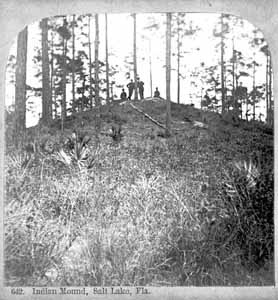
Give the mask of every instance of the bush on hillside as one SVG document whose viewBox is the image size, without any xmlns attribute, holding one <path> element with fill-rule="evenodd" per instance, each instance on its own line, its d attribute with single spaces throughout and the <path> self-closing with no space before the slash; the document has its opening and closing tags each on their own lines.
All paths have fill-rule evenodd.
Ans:
<svg viewBox="0 0 278 300">
<path fill-rule="evenodd" d="M 227 208 L 230 220 L 233 220 L 233 239 L 229 242 L 238 245 L 242 252 L 242 262 L 250 267 L 254 269 L 262 266 L 269 259 L 273 257 L 274 217 L 273 213 L 274 209 L 274 175 L 271 169 L 258 168 L 252 161 L 246 162 L 247 161 L 234 164 L 230 171 L 228 171 L 224 180 L 223 199 Z"/>
</svg>

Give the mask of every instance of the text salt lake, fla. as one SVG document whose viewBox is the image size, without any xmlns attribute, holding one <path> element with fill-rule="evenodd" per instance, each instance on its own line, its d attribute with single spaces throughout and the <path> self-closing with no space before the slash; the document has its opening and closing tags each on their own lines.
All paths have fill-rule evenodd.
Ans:
<svg viewBox="0 0 278 300">
<path fill-rule="evenodd" d="M 82 288 L 68 288 L 64 287 L 56 288 L 50 288 L 44 287 L 42 288 L 32 288 L 32 293 L 35 295 L 50 295 L 50 294 L 54 295 L 58 294 L 63 295 L 71 294 L 74 295 L 88 295 L 90 291 L 94 294 L 103 295 L 113 294 L 118 295 L 122 295 L 143 294 L 150 294 L 150 292 L 147 288 L 143 287 L 126 288 L 122 287 L 94 287 L 92 290 L 84 287 Z"/>
</svg>

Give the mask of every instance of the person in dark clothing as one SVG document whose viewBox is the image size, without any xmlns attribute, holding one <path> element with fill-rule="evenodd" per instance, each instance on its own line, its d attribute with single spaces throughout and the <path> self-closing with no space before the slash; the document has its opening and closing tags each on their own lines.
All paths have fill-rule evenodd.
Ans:
<svg viewBox="0 0 278 300">
<path fill-rule="evenodd" d="M 210 104 L 210 98 L 207 93 L 207 91 L 204 97 L 204 101 L 205 100 L 207 105 Z"/>
<path fill-rule="evenodd" d="M 144 99 L 144 82 L 139 79 L 141 78 L 138 78 L 137 81 L 139 83 L 137 83 L 139 91 L 140 98 L 141 100 Z"/>
<path fill-rule="evenodd" d="M 130 101 L 135 87 L 135 85 L 132 79 L 131 80 L 127 85 L 127 86 L 129 93 L 128 98 Z"/>
<path fill-rule="evenodd" d="M 154 93 L 154 97 L 160 98 L 160 93 L 158 89 L 158 87 L 156 87 L 156 89 Z"/>
<path fill-rule="evenodd" d="M 121 100 L 126 100 L 127 98 L 127 94 L 123 88 L 122 91 L 120 95 Z"/>
</svg>

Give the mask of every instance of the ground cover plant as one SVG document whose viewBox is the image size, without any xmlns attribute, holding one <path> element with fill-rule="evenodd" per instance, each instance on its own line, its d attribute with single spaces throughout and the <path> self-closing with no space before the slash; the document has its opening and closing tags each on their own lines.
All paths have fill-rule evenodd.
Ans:
<svg viewBox="0 0 278 300">
<path fill-rule="evenodd" d="M 128 102 L 101 107 L 101 132 L 96 140 L 93 111 L 83 112 L 65 122 L 65 133 L 60 132 L 55 121 L 49 129 L 39 125 L 34 128 L 27 129 L 27 135 L 17 148 L 9 138 L 12 125 L 6 127 L 5 179 L 5 277 L 7 285 L 149 285 L 153 286 L 224 285 L 273 285 L 273 251 L 274 243 L 273 206 L 273 133 L 257 121 L 251 126 L 246 122 L 233 123 L 216 113 L 201 111 L 189 105 L 171 104 L 174 131 L 169 138 L 163 137 L 162 130 L 143 115 L 134 110 Z M 150 101 L 132 102 L 138 107 L 161 123 L 165 120 L 165 100 Z M 204 128 L 196 126 L 188 119 L 207 124 Z"/>
</svg>

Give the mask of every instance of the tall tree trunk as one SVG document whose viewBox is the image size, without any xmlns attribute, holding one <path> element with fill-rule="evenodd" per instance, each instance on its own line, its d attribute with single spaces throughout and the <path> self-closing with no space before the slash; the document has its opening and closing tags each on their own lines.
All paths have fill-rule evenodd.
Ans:
<svg viewBox="0 0 278 300">
<path fill-rule="evenodd" d="M 91 46 L 91 15 L 88 15 L 88 38 L 89 56 L 89 86 L 90 84 L 89 91 L 89 96 L 90 108 L 92 111 L 93 103 L 93 94 L 92 77 L 92 63 Z"/>
<path fill-rule="evenodd" d="M 52 103 L 53 107 L 51 107 L 51 111 L 53 112 L 54 118 L 54 119 L 58 119 L 58 112 L 57 108 L 58 106 L 57 101 L 56 88 L 55 79 L 57 75 L 56 72 L 54 64 L 54 33 L 52 30 L 51 37 L 51 66 L 50 64 L 51 70 L 51 83 L 52 99 Z"/>
<path fill-rule="evenodd" d="M 98 14 L 95 14 L 95 75 L 94 73 L 95 77 L 95 104 L 99 106 L 100 105 L 99 92 L 99 27 Z"/>
<path fill-rule="evenodd" d="M 203 110 L 203 102 L 202 104 L 203 100 L 203 87 L 201 87 L 201 92 L 200 105 L 200 109 Z"/>
<path fill-rule="evenodd" d="M 235 52 L 234 43 L 234 39 L 233 37 L 232 44 L 233 45 L 232 48 L 233 53 L 232 56 L 232 89 L 233 105 L 233 109 L 236 110 L 237 116 L 238 114 L 238 103 L 237 98 L 235 94 L 235 75 L 236 77 L 235 70 Z"/>
<path fill-rule="evenodd" d="M 235 72 L 234 70 L 235 76 L 235 91 L 239 90 L 238 89 L 238 62 L 237 53 L 235 53 Z M 239 103 L 240 107 L 240 118 L 243 119 L 243 98 L 239 99 L 237 95 L 236 97 L 236 101 Z"/>
<path fill-rule="evenodd" d="M 268 88 L 269 82 L 268 78 L 269 70 L 269 56 L 267 52 L 266 54 L 266 81 L 265 85 L 266 101 L 266 122 L 268 125 L 269 119 L 269 86 Z"/>
<path fill-rule="evenodd" d="M 15 93 L 15 141 L 19 137 L 22 132 L 25 132 L 26 126 L 26 74 L 27 52 L 27 47 L 28 31 L 27 26 L 18 34 L 17 45 L 17 57 L 16 70 Z"/>
<path fill-rule="evenodd" d="M 101 106 L 99 95 L 99 27 L 98 14 L 95 14 L 95 79 L 95 101 L 96 109 L 95 107 L 96 114 L 95 118 L 96 138 L 97 142 L 99 141 L 100 121 L 100 104 Z"/>
<path fill-rule="evenodd" d="M 49 64 L 48 33 L 48 18 L 44 18 L 41 22 L 42 38 L 42 120 L 46 126 L 49 122 L 51 117 L 50 114 L 51 97 L 50 80 L 49 72 L 50 72 Z"/>
<path fill-rule="evenodd" d="M 180 42 L 180 17 L 178 12 L 177 17 L 177 103 L 180 104 L 180 45 L 181 47 Z"/>
<path fill-rule="evenodd" d="M 108 105 L 110 101 L 109 81 L 109 61 L 108 44 L 108 23 L 107 12 L 105 15 L 105 43 L 106 61 L 106 101 Z"/>
<path fill-rule="evenodd" d="M 54 118 L 57 119 L 58 118 L 57 103 L 57 99 L 55 90 L 55 86 L 54 89 L 54 93 L 53 97 L 54 105 Z"/>
<path fill-rule="evenodd" d="M 80 109 L 82 111 L 84 111 L 84 106 L 85 94 L 86 78 L 87 77 L 83 76 L 82 86 L 82 90 L 81 94 L 82 98 L 80 99 L 82 99 Z"/>
<path fill-rule="evenodd" d="M 171 83 L 171 20 L 172 16 L 171 13 L 167 13 L 166 26 L 166 125 L 165 136 L 170 136 L 171 130 L 171 95 L 170 91 Z"/>
<path fill-rule="evenodd" d="M 255 58 L 254 56 L 253 69 L 253 94 L 252 98 L 253 110 L 253 120 L 255 120 L 255 116 L 256 110 L 255 112 L 256 106 L 256 83 L 255 79 L 256 81 L 255 75 L 256 77 L 256 65 Z M 255 57 L 255 52 L 254 55 Z"/>
<path fill-rule="evenodd" d="M 134 31 L 133 38 L 133 57 L 134 71 L 134 75 L 135 93 L 135 100 L 138 100 L 138 92 L 137 71 L 137 52 L 136 47 L 137 49 L 136 38 L 136 15 L 134 12 L 133 17 L 133 27 Z"/>
<path fill-rule="evenodd" d="M 75 90 L 75 15 L 73 15 L 72 20 L 72 108 L 73 112 L 76 112 L 76 107 Z"/>
<path fill-rule="evenodd" d="M 51 39 L 50 60 L 50 86 L 51 94 L 49 110 L 50 110 L 49 113 L 52 120 L 53 114 L 53 103 L 54 105 L 54 112 L 56 112 L 55 116 L 57 115 L 55 97 L 53 97 L 53 96 L 55 92 L 54 73 L 54 45 L 53 30 L 51 33 Z"/>
<path fill-rule="evenodd" d="M 273 125 L 274 119 L 273 120 L 274 115 L 273 108 L 272 91 L 272 58 L 270 53 L 269 55 L 269 107 L 270 121 L 270 125 Z"/>
<path fill-rule="evenodd" d="M 225 111 L 225 94 L 224 71 L 224 27 L 223 18 L 223 14 L 221 14 L 221 89 L 222 107 L 222 115 Z"/>
<path fill-rule="evenodd" d="M 66 111 L 67 107 L 66 102 L 66 78 L 67 68 L 66 64 L 67 46 L 67 41 L 65 37 L 63 37 L 63 46 L 62 65 L 62 94 L 61 113 L 61 127 L 62 133 L 64 130 L 64 124 L 66 117 L 67 113 Z M 64 17 L 64 26 L 66 26 L 66 20 Z"/>
<path fill-rule="evenodd" d="M 245 113 L 246 121 L 248 121 L 248 120 L 249 110 L 248 112 L 249 108 L 248 101 L 248 97 L 247 95 L 246 102 L 246 112 Z"/>
<path fill-rule="evenodd" d="M 111 90 L 111 99 L 113 102 L 114 98 L 113 93 L 114 95 L 113 88 L 113 84 L 112 82 L 110 86 Z"/>
</svg>

